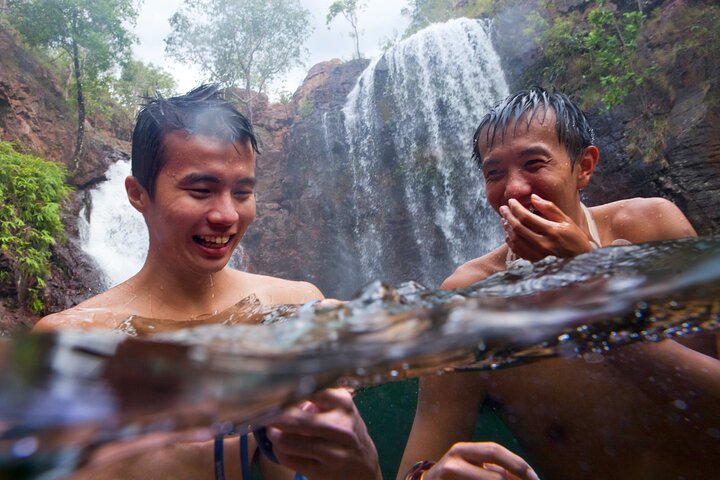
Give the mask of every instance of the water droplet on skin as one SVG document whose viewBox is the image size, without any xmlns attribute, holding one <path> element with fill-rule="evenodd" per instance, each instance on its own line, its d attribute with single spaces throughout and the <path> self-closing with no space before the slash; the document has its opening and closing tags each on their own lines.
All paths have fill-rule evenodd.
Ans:
<svg viewBox="0 0 720 480">
<path fill-rule="evenodd" d="M 393 378 L 397 378 L 399 376 L 399 372 L 396 370 L 391 370 L 390 372 L 390 376 Z"/>
<path fill-rule="evenodd" d="M 673 402 L 673 405 L 677 408 L 684 411 L 685 410 L 687 410 L 688 406 L 686 402 L 678 399 Z"/>
<path fill-rule="evenodd" d="M 594 364 L 595 363 L 600 363 L 604 361 L 604 357 L 602 354 L 594 352 L 589 352 L 591 353 L 586 353 L 583 355 L 583 359 L 588 363 Z"/>
</svg>

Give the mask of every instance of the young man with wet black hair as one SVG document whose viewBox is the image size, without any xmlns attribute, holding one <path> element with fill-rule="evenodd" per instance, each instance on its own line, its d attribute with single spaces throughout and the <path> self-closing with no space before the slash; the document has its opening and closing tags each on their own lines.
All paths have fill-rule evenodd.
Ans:
<svg viewBox="0 0 720 480">
<path fill-rule="evenodd" d="M 291 281 L 234 270 L 227 265 L 231 255 L 255 217 L 255 160 L 257 145 L 250 122 L 225 100 L 217 86 L 202 86 L 182 96 L 166 99 L 161 97 L 151 98 L 138 115 L 132 142 L 132 175 L 124 181 L 129 201 L 143 216 L 149 232 L 148 254 L 142 269 L 129 280 L 68 310 L 40 319 L 34 330 L 50 330 L 66 328 L 93 329 L 115 329 L 129 316 L 184 321 L 227 311 L 244 298 L 254 294 L 263 304 L 299 304 L 323 298 L 321 292 L 311 283 Z M 321 393 L 299 406 L 288 409 L 266 429 L 281 467 L 262 457 L 260 463 L 266 478 L 291 479 L 296 470 L 314 480 L 348 479 L 363 480 L 380 478 L 377 453 L 349 393 L 341 388 Z M 186 478 L 191 479 L 216 478 L 212 444 L 208 442 L 176 445 L 104 468 L 102 478 Z M 226 441 L 227 478 L 239 478 L 238 441 Z M 249 450 L 251 459 L 256 448 L 251 436 Z"/>
<path fill-rule="evenodd" d="M 720 437 L 718 433 L 720 414 L 720 372 L 717 359 L 668 340 L 655 344 L 634 345 L 608 353 L 600 363 L 589 363 L 582 359 L 554 359 L 492 372 L 457 373 L 421 378 L 416 415 L 398 478 L 453 479 L 537 478 L 523 466 L 518 457 L 495 443 L 466 443 L 472 432 L 480 406 L 487 400 L 512 431 L 543 479 L 701 479 L 720 467 Z M 581 202 L 580 191 L 587 186 L 600 156 L 584 113 L 565 95 L 534 88 L 508 97 L 483 118 L 473 138 L 473 156 L 484 177 L 486 198 L 502 220 L 506 242 L 486 255 L 465 263 L 443 282 L 442 289 L 463 288 L 512 267 L 517 261 L 536 261 L 550 255 L 566 259 L 607 245 L 667 240 L 697 235 L 687 219 L 673 203 L 659 198 L 634 198 L 588 208 Z"/>
</svg>

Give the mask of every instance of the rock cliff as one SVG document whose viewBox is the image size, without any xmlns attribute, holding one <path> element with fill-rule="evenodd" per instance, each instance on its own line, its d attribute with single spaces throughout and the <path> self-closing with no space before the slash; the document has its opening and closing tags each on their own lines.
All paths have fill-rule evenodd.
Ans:
<svg viewBox="0 0 720 480">
<path fill-rule="evenodd" d="M 352 187 L 348 167 L 348 150 L 342 108 L 351 89 L 368 63 L 365 59 L 348 62 L 334 60 L 313 66 L 304 82 L 289 102 L 275 104 L 262 97 L 255 110 L 255 125 L 262 151 L 257 163 L 258 218 L 243 240 L 243 266 L 260 273 L 313 282 L 328 295 L 346 297 L 354 293 L 352 283 L 357 263 L 350 246 L 354 233 L 347 193 Z M 690 49 L 674 55 L 657 76 L 663 80 L 650 91 L 657 107 L 649 119 L 638 98 L 634 96 L 610 112 L 590 111 L 602 157 L 596 175 L 584 195 L 589 204 L 636 196 L 664 196 L 682 207 L 700 234 L 720 234 L 720 55 Z M 0 139 L 19 141 L 47 158 L 63 162 L 71 156 L 75 116 L 50 73 L 9 34 L 0 28 L 2 64 L 0 71 Z M 69 241 L 54 248 L 56 270 L 48 290 L 48 310 L 55 311 L 70 306 L 93 293 L 98 285 L 95 267 L 79 249 L 76 218 L 88 188 L 102 179 L 108 163 L 128 156 L 129 144 L 88 124 L 88 145 L 79 170 L 69 181 L 78 188 L 65 209 Z M 494 43 L 502 59 L 507 79 L 512 91 L 538 82 L 528 74 L 536 63 L 538 44 L 516 41 L 523 9 L 501 12 L 495 19 Z M 659 125 L 661 141 L 651 157 L 633 147 L 639 133 L 650 129 Z M 689 7 L 684 0 L 653 1 L 664 10 L 663 22 L 672 22 Z M 663 49 L 679 41 L 682 31 L 653 36 L 652 48 Z M 580 8 L 583 2 L 568 0 L 563 8 Z M 0 306 L 0 318 L 13 316 Z M 411 262 L 400 253 L 394 262 Z M 405 225 L 396 218 L 399 231 Z"/>
</svg>

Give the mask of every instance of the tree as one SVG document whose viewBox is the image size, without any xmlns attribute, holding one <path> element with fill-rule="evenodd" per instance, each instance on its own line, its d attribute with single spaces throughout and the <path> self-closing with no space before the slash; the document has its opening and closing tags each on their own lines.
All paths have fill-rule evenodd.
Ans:
<svg viewBox="0 0 720 480">
<path fill-rule="evenodd" d="M 75 149 L 71 162 L 72 170 L 76 170 L 84 145 L 85 100 L 83 86 L 86 81 L 96 82 L 113 67 L 128 58 L 134 37 L 127 29 L 125 25 L 133 24 L 137 16 L 137 0 L 8 0 L 9 18 L 30 45 L 46 47 L 52 50 L 63 50 L 72 60 L 75 91 L 77 101 L 78 123 Z"/>
<path fill-rule="evenodd" d="M 165 40 L 167 53 L 179 61 L 197 65 L 209 78 L 225 87 L 242 87 L 242 92 L 236 96 L 244 105 L 251 122 L 253 118 L 252 108 L 255 97 L 264 91 L 267 84 L 292 68 L 303 64 L 302 58 L 308 53 L 303 46 L 311 32 L 309 11 L 301 7 L 299 0 L 185 0 L 181 9 L 170 18 L 172 31 Z"/>
<path fill-rule="evenodd" d="M 350 24 L 352 28 L 350 35 L 353 39 L 355 44 L 355 58 L 362 58 L 359 46 L 359 37 L 357 12 L 364 9 L 366 5 L 363 1 L 353 0 L 337 0 L 330 5 L 328 13 L 326 17 L 326 25 L 329 25 L 336 16 L 341 14 Z"/>
<path fill-rule="evenodd" d="M 112 88 L 115 99 L 133 118 L 139 109 L 141 98 L 158 92 L 167 97 L 174 95 L 177 85 L 172 75 L 151 63 L 146 64 L 138 60 L 131 60 L 123 65 L 122 71 L 119 79 L 114 82 Z"/>
</svg>

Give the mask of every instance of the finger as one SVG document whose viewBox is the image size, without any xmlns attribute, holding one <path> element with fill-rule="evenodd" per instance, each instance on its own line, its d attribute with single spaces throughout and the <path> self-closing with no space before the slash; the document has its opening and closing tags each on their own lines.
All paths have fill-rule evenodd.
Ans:
<svg viewBox="0 0 720 480">
<path fill-rule="evenodd" d="M 312 403 L 316 405 L 321 411 L 330 411 L 336 409 L 340 409 L 347 412 L 351 412 L 355 409 L 353 400 L 352 399 L 352 389 L 346 388 L 330 388 L 321 391 L 313 395 L 311 398 Z"/>
<path fill-rule="evenodd" d="M 552 228 L 556 226 L 556 222 L 551 221 L 540 215 L 534 213 L 514 199 L 509 199 L 508 206 L 511 213 L 521 224 L 529 230 L 538 235 L 544 235 Z"/>
<path fill-rule="evenodd" d="M 479 443 L 466 443 L 456 444 L 457 453 L 469 462 L 477 465 L 481 465 L 491 463 L 502 467 L 506 470 L 524 480 L 538 480 L 538 477 L 528 463 L 519 456 L 498 444 L 490 442 L 481 442 Z"/>
<path fill-rule="evenodd" d="M 568 221 L 569 217 L 556 205 L 552 202 L 544 199 L 535 194 L 531 194 L 531 203 L 540 213 L 543 217 L 550 221 L 559 223 Z"/>
<path fill-rule="evenodd" d="M 323 299 L 316 304 L 314 308 L 323 309 L 333 309 L 338 308 L 342 306 L 347 302 L 341 300 L 335 299 Z"/>
<path fill-rule="evenodd" d="M 273 434 L 272 438 L 274 451 L 279 460 L 284 457 L 291 457 L 300 458 L 313 461 L 319 463 L 338 463 L 346 456 L 345 451 L 338 443 L 317 437 L 284 432 L 279 432 L 279 434 Z"/>
<path fill-rule="evenodd" d="M 354 438 L 352 428 L 347 416 L 337 412 L 321 413 L 315 413 L 302 410 L 297 408 L 293 408 L 288 410 L 269 425 L 274 428 L 268 431 L 269 438 L 274 442 L 271 433 L 277 430 L 283 433 L 290 433 L 318 437 L 345 445 L 351 443 Z"/>
<path fill-rule="evenodd" d="M 500 207 L 500 212 L 503 217 L 506 236 L 506 242 L 512 251 L 520 257 L 532 261 L 537 261 L 552 253 L 545 246 L 545 238 L 527 228 L 515 217 L 507 206 Z"/>
</svg>

